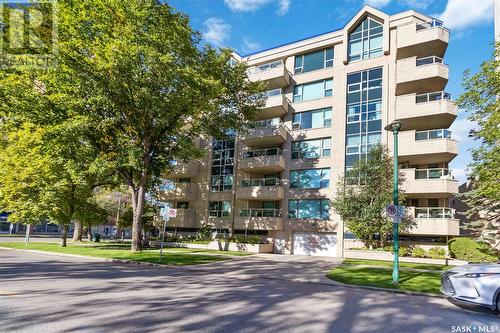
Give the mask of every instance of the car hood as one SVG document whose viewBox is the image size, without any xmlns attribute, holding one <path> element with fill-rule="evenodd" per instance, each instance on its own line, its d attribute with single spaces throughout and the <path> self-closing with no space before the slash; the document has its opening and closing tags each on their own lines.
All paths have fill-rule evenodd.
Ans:
<svg viewBox="0 0 500 333">
<path fill-rule="evenodd" d="M 456 267 L 448 270 L 448 271 L 458 273 L 499 273 L 500 275 L 500 263 L 494 263 L 490 264 L 471 264 L 459 266 Z"/>
</svg>

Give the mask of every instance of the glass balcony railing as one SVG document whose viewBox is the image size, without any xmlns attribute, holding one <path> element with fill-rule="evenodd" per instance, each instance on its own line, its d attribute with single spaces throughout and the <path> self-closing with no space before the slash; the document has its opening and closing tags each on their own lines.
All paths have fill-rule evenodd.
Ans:
<svg viewBox="0 0 500 333">
<path fill-rule="evenodd" d="M 249 150 L 244 152 L 243 154 L 243 158 L 252 158 L 264 156 L 273 156 L 282 155 L 282 151 L 280 148 L 276 147 L 277 148 L 269 148 L 263 149 Z"/>
<path fill-rule="evenodd" d="M 416 61 L 416 66 L 420 66 L 427 65 L 435 63 L 439 63 L 444 64 L 443 59 L 437 56 L 428 56 L 430 57 L 417 58 Z"/>
<path fill-rule="evenodd" d="M 249 68 L 248 73 L 250 74 L 263 72 L 271 70 L 275 68 L 283 67 L 284 65 L 283 61 L 281 60 L 277 60 L 279 61 L 275 61 L 259 65 Z"/>
<path fill-rule="evenodd" d="M 438 91 L 440 92 L 425 93 L 416 95 L 416 103 L 422 103 L 435 101 L 442 100 L 451 100 L 451 94 L 447 93 L 443 91 Z"/>
<path fill-rule="evenodd" d="M 450 219 L 454 218 L 455 210 L 450 208 L 442 207 L 426 207 L 424 208 L 420 207 L 416 207 L 415 210 L 415 218 L 437 218 Z"/>
<path fill-rule="evenodd" d="M 281 185 L 281 180 L 277 178 L 263 178 L 261 179 L 245 179 L 241 181 L 241 186 L 244 187 L 263 186 L 267 186 L 272 187 Z"/>
<path fill-rule="evenodd" d="M 240 212 L 240 217 L 281 217 L 281 210 L 279 209 L 268 209 L 262 208 L 264 209 L 241 209 Z"/>
<path fill-rule="evenodd" d="M 433 168 L 431 169 L 416 169 L 415 172 L 415 179 L 440 179 L 444 178 L 449 179 L 454 179 L 451 173 L 451 170 L 443 168 Z"/>
<path fill-rule="evenodd" d="M 438 129 L 434 130 L 420 131 L 415 132 L 415 141 L 428 140 L 441 139 L 445 138 L 450 139 L 452 138 L 451 134 L 452 132 L 446 129 Z"/>
<path fill-rule="evenodd" d="M 273 119 L 268 119 L 264 120 L 256 121 L 251 124 L 251 128 L 265 128 L 274 127 L 276 128 L 282 125 L 284 125 L 283 124 L 280 118 L 271 118 Z"/>
<path fill-rule="evenodd" d="M 416 25 L 416 29 L 417 31 L 429 29 L 435 27 L 443 27 L 443 22 L 437 19 L 433 19 L 433 20 L 427 22 L 421 23 Z"/>
</svg>

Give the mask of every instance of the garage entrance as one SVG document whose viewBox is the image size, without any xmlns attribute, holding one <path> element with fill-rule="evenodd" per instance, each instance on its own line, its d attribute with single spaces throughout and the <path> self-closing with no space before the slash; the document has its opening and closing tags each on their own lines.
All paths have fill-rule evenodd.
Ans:
<svg viewBox="0 0 500 333">
<path fill-rule="evenodd" d="M 293 234 L 293 254 L 296 255 L 322 256 L 326 256 L 337 257 L 337 237 L 335 233 L 312 233 L 298 232 Z"/>
</svg>

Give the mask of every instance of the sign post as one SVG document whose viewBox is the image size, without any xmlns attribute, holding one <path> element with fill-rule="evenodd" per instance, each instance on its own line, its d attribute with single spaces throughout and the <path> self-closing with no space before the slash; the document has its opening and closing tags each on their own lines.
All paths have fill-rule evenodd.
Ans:
<svg viewBox="0 0 500 333">
<path fill-rule="evenodd" d="M 165 204 L 160 210 L 160 216 L 162 217 L 163 221 L 163 230 L 161 244 L 160 248 L 159 261 L 161 263 L 163 249 L 164 243 L 164 239 L 166 230 L 166 226 L 169 219 L 171 218 L 175 218 L 177 215 L 177 209 L 170 208 L 168 204 Z"/>
</svg>

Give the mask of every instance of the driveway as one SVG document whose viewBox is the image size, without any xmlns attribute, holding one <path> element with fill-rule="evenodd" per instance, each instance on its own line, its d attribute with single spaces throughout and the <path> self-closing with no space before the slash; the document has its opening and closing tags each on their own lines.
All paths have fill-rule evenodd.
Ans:
<svg viewBox="0 0 500 333">
<path fill-rule="evenodd" d="M 301 271 L 312 278 L 332 264 L 333 259 L 279 256 L 257 256 L 220 263 L 188 268 L 151 267 L 128 264 L 115 264 L 89 259 L 73 258 L 17 251 L 0 250 L 0 331 L 7 332 L 337 332 L 383 332 L 387 333 L 426 332 L 432 333 L 451 332 L 454 325 L 494 325 L 494 332 L 500 332 L 500 318 L 487 311 L 472 311 L 459 308 L 440 298 L 413 296 L 308 282 L 299 282 Z"/>
</svg>

